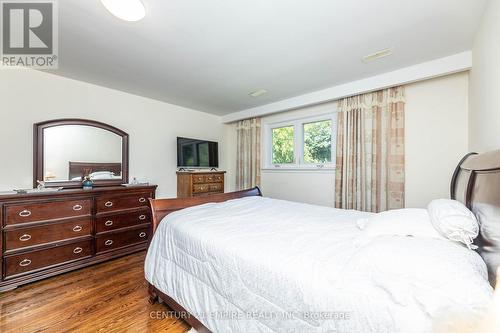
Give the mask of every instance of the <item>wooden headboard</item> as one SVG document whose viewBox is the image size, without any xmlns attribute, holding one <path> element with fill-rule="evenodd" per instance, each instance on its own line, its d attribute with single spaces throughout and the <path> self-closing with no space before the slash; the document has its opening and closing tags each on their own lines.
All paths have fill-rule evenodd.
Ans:
<svg viewBox="0 0 500 333">
<path fill-rule="evenodd" d="M 451 198 L 458 200 L 465 204 L 477 217 L 480 224 L 480 234 L 475 244 L 479 246 L 479 252 L 488 266 L 490 278 L 490 282 L 495 283 L 496 268 L 500 266 L 500 150 L 490 152 L 481 154 L 472 153 L 465 156 L 460 162 L 456 169 L 452 180 L 451 189 Z"/>
<path fill-rule="evenodd" d="M 122 171 L 122 163 L 99 163 L 79 162 L 75 162 L 69 161 L 69 181 L 76 177 L 84 177 L 94 172 L 103 171 L 108 171 L 113 172 L 117 176 L 121 175 Z"/>
<path fill-rule="evenodd" d="M 153 222 L 153 233 L 155 232 L 162 219 L 167 215 L 178 210 L 207 203 L 216 203 L 251 196 L 262 196 L 261 190 L 257 187 L 253 187 L 255 188 L 240 191 L 196 197 L 187 198 L 165 199 L 149 199 Z"/>
</svg>

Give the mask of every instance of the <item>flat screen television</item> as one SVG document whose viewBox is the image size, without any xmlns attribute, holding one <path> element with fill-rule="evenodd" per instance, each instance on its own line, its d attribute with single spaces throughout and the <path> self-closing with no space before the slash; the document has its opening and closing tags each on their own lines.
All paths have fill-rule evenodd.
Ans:
<svg viewBox="0 0 500 333">
<path fill-rule="evenodd" d="M 218 143 L 210 141 L 178 137 L 177 140 L 177 166 L 184 168 L 218 168 Z"/>
</svg>

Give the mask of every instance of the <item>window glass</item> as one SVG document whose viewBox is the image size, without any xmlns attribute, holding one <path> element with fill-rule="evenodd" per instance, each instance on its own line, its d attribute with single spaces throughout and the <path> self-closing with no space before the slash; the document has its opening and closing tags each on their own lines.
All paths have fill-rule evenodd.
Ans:
<svg viewBox="0 0 500 333">
<path fill-rule="evenodd" d="M 272 128 L 272 164 L 289 164 L 294 163 L 294 126 L 285 126 L 287 127 Z"/>
<path fill-rule="evenodd" d="M 332 152 L 332 120 L 325 120 L 323 121 L 312 122 L 303 124 L 304 152 L 304 159 L 305 163 L 328 163 L 332 161 L 331 151 Z"/>
</svg>

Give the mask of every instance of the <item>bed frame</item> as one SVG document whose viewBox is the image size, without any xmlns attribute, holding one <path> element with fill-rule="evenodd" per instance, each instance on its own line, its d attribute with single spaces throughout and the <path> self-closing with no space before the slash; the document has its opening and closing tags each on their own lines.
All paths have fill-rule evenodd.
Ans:
<svg viewBox="0 0 500 333">
<path fill-rule="evenodd" d="M 481 213 L 480 222 L 481 232 L 475 243 L 479 246 L 478 251 L 485 261 L 488 267 L 490 283 L 494 284 L 496 277 L 496 269 L 500 264 L 500 254 L 498 250 L 498 244 L 491 243 L 487 238 L 487 233 L 483 230 L 496 230 L 493 234 L 500 235 L 500 150 L 482 154 L 472 153 L 466 155 L 459 163 L 452 177 L 450 189 L 451 193 L 451 198 L 460 201 L 476 214 Z M 193 206 L 210 202 L 219 202 L 249 196 L 262 196 L 258 187 L 250 190 L 204 197 L 181 199 L 168 199 L 150 200 L 153 217 L 153 233 L 164 216 L 174 211 Z M 154 303 L 160 299 L 175 312 L 179 313 L 183 319 L 200 333 L 207 333 L 211 332 L 200 321 L 191 315 L 180 305 L 167 295 L 158 290 L 150 284 L 149 288 L 150 302 Z M 488 205 L 488 210 L 481 210 L 481 205 Z"/>
<path fill-rule="evenodd" d="M 69 161 L 69 181 L 76 177 L 84 177 L 94 172 L 103 171 L 108 171 L 113 172 L 116 176 L 121 175 L 122 171 L 122 163 L 103 163 L 81 162 L 77 162 Z"/>
<path fill-rule="evenodd" d="M 489 280 L 493 287 L 496 281 L 496 270 L 500 265 L 499 238 L 500 232 L 500 150 L 497 150 L 481 154 L 473 153 L 468 154 L 461 160 L 454 173 L 451 184 L 451 198 L 462 202 L 478 217 L 480 225 L 480 233 L 474 242 L 478 247 L 478 251 L 484 260 L 488 268 Z"/>
<path fill-rule="evenodd" d="M 165 216 L 173 212 L 186 208 L 207 203 L 216 203 L 251 196 L 262 196 L 261 190 L 257 187 L 241 191 L 221 194 L 217 194 L 197 197 L 172 199 L 149 199 L 150 206 L 152 211 L 153 234 L 155 232 L 159 224 Z M 152 285 L 148 283 L 149 302 L 153 304 L 159 301 L 163 302 L 191 326 L 196 329 L 199 333 L 211 333 L 211 331 L 169 296 L 160 291 Z"/>
</svg>

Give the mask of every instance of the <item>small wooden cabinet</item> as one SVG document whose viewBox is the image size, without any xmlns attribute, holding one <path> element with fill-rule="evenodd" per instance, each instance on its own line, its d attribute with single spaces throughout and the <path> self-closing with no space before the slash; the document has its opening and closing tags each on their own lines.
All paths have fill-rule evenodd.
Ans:
<svg viewBox="0 0 500 333">
<path fill-rule="evenodd" d="M 1 224 L 0 241 L 1 252 L 0 273 L 0 291 L 11 289 L 23 284 L 83 267 L 137 251 L 146 249 L 151 232 L 151 215 L 147 198 L 154 198 L 156 186 L 143 186 L 131 187 L 115 186 L 113 187 L 99 187 L 89 191 L 78 189 L 71 189 L 47 193 L 0 195 L 0 220 Z"/>
<path fill-rule="evenodd" d="M 224 181 L 225 171 L 177 171 L 177 197 L 182 198 L 202 196 L 220 193 L 224 193 Z"/>
</svg>

